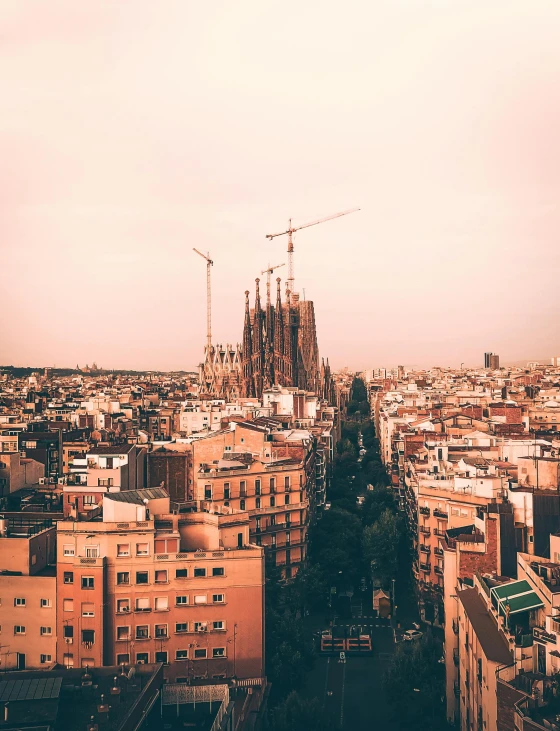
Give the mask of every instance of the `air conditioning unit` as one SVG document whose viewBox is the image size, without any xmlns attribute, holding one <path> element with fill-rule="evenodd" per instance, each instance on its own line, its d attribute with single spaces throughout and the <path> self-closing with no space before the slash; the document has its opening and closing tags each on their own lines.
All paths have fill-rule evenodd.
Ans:
<svg viewBox="0 0 560 731">
<path fill-rule="evenodd" d="M 40 485 L 44 485 L 47 484 L 47 478 L 46 478 L 42 477 L 44 478 L 39 478 L 39 483 Z"/>
<path fill-rule="evenodd" d="M 207 630 L 207 623 L 202 623 L 198 628 L 198 632 L 206 632 Z"/>
</svg>

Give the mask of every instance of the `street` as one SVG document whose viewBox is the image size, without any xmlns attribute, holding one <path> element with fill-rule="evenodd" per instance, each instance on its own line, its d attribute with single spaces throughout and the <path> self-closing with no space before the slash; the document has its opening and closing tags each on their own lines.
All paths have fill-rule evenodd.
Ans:
<svg viewBox="0 0 560 731">
<path fill-rule="evenodd" d="M 305 693 L 310 697 L 317 697 L 323 706 L 345 731 L 364 729 L 371 729 L 373 723 L 384 729 L 392 729 L 389 719 L 389 710 L 386 705 L 383 687 L 383 677 L 386 664 L 395 647 L 393 631 L 389 620 L 375 618 L 371 609 L 367 614 L 360 612 L 361 605 L 357 600 L 353 605 L 352 619 L 344 620 L 338 627 L 361 626 L 364 632 L 372 634 L 373 655 L 361 656 L 346 652 L 346 662 L 340 662 L 338 655 L 328 656 L 322 655 L 318 656 L 315 667 L 309 674 Z"/>
</svg>

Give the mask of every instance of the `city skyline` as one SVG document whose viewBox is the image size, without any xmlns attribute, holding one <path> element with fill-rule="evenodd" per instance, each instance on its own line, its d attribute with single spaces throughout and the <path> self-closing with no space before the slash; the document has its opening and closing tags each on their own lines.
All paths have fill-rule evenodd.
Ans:
<svg viewBox="0 0 560 731">
<path fill-rule="evenodd" d="M 192 246 L 212 254 L 214 343 L 241 342 L 243 293 L 268 264 L 287 260 L 284 240 L 266 241 L 265 234 L 283 229 L 291 216 L 296 225 L 358 205 L 361 212 L 296 234 L 295 275 L 299 292 L 315 302 L 320 355 L 329 355 L 331 366 L 357 368 L 414 361 L 418 366 L 476 364 L 487 349 L 500 353 L 503 362 L 547 357 L 560 351 L 556 306 L 546 292 L 555 288 L 559 257 L 554 235 L 560 221 L 555 196 L 559 185 L 555 67 L 560 55 L 556 42 L 560 8 L 544 2 L 482 3 L 352 3 L 344 15 L 328 2 L 319 14 L 291 3 L 198 6 L 181 2 L 165 3 L 166 13 L 144 1 L 114 9 L 59 1 L 44 8 L 20 1 L 3 4 L 0 145 L 4 161 L 0 182 L 4 296 L 18 314 L 4 322 L 0 358 L 5 364 L 84 364 L 95 359 L 108 368 L 193 369 L 202 361 L 205 329 L 205 271 Z"/>
</svg>

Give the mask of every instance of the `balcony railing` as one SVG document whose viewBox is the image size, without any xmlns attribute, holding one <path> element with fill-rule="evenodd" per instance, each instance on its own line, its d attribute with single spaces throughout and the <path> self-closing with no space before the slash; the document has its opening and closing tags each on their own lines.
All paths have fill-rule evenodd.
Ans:
<svg viewBox="0 0 560 731">
<path fill-rule="evenodd" d="M 429 527 L 423 526 L 419 526 L 419 532 L 425 535 L 428 535 L 428 537 L 431 533 L 431 531 Z"/>
<path fill-rule="evenodd" d="M 448 519 L 448 514 L 447 512 L 440 509 L 434 509 L 433 513 L 434 517 L 435 517 L 446 520 Z"/>
<path fill-rule="evenodd" d="M 457 620 L 452 620 L 452 629 L 454 634 L 457 635 L 458 635 L 459 631 L 459 625 Z"/>
<path fill-rule="evenodd" d="M 434 535 L 435 535 L 439 537 L 445 537 L 446 533 L 444 530 L 439 529 L 435 528 L 434 531 Z"/>
<path fill-rule="evenodd" d="M 427 563 L 424 563 L 420 562 L 419 566 L 421 571 L 426 572 L 431 572 L 431 564 Z"/>
<path fill-rule="evenodd" d="M 458 648 L 454 648 L 453 651 L 453 661 L 456 666 L 460 665 L 459 664 L 459 652 Z"/>
<path fill-rule="evenodd" d="M 439 575 L 443 575 L 444 571 L 443 567 L 439 566 L 435 566 L 434 569 L 435 573 Z"/>
<path fill-rule="evenodd" d="M 443 556 L 444 552 L 440 547 L 435 547 L 434 550 L 434 554 L 439 556 Z"/>
<path fill-rule="evenodd" d="M 430 508 L 425 506 L 421 506 L 419 509 L 419 511 L 422 515 L 429 516 L 430 514 Z"/>
<path fill-rule="evenodd" d="M 428 546 L 424 545 L 420 545 L 419 548 L 420 551 L 426 554 L 430 554 L 431 550 L 432 549 Z"/>
</svg>

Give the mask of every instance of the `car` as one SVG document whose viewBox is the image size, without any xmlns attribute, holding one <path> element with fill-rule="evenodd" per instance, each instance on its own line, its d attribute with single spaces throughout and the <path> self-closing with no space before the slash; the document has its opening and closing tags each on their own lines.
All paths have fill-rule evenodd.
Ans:
<svg viewBox="0 0 560 731">
<path fill-rule="evenodd" d="M 331 504 L 330 502 L 326 502 L 325 504 L 325 508 L 323 509 L 327 510 L 330 510 L 331 508 Z"/>
<path fill-rule="evenodd" d="M 365 501 L 365 496 L 359 496 L 356 498 L 356 502 L 358 506 L 362 506 Z"/>
<path fill-rule="evenodd" d="M 339 655 L 339 662 L 342 663 L 346 663 L 346 657 L 345 652 L 341 651 Z"/>
<path fill-rule="evenodd" d="M 404 641 L 409 641 L 411 642 L 419 640 L 423 636 L 423 632 L 413 629 L 415 630 L 408 630 L 404 633 L 403 638 Z"/>
</svg>

